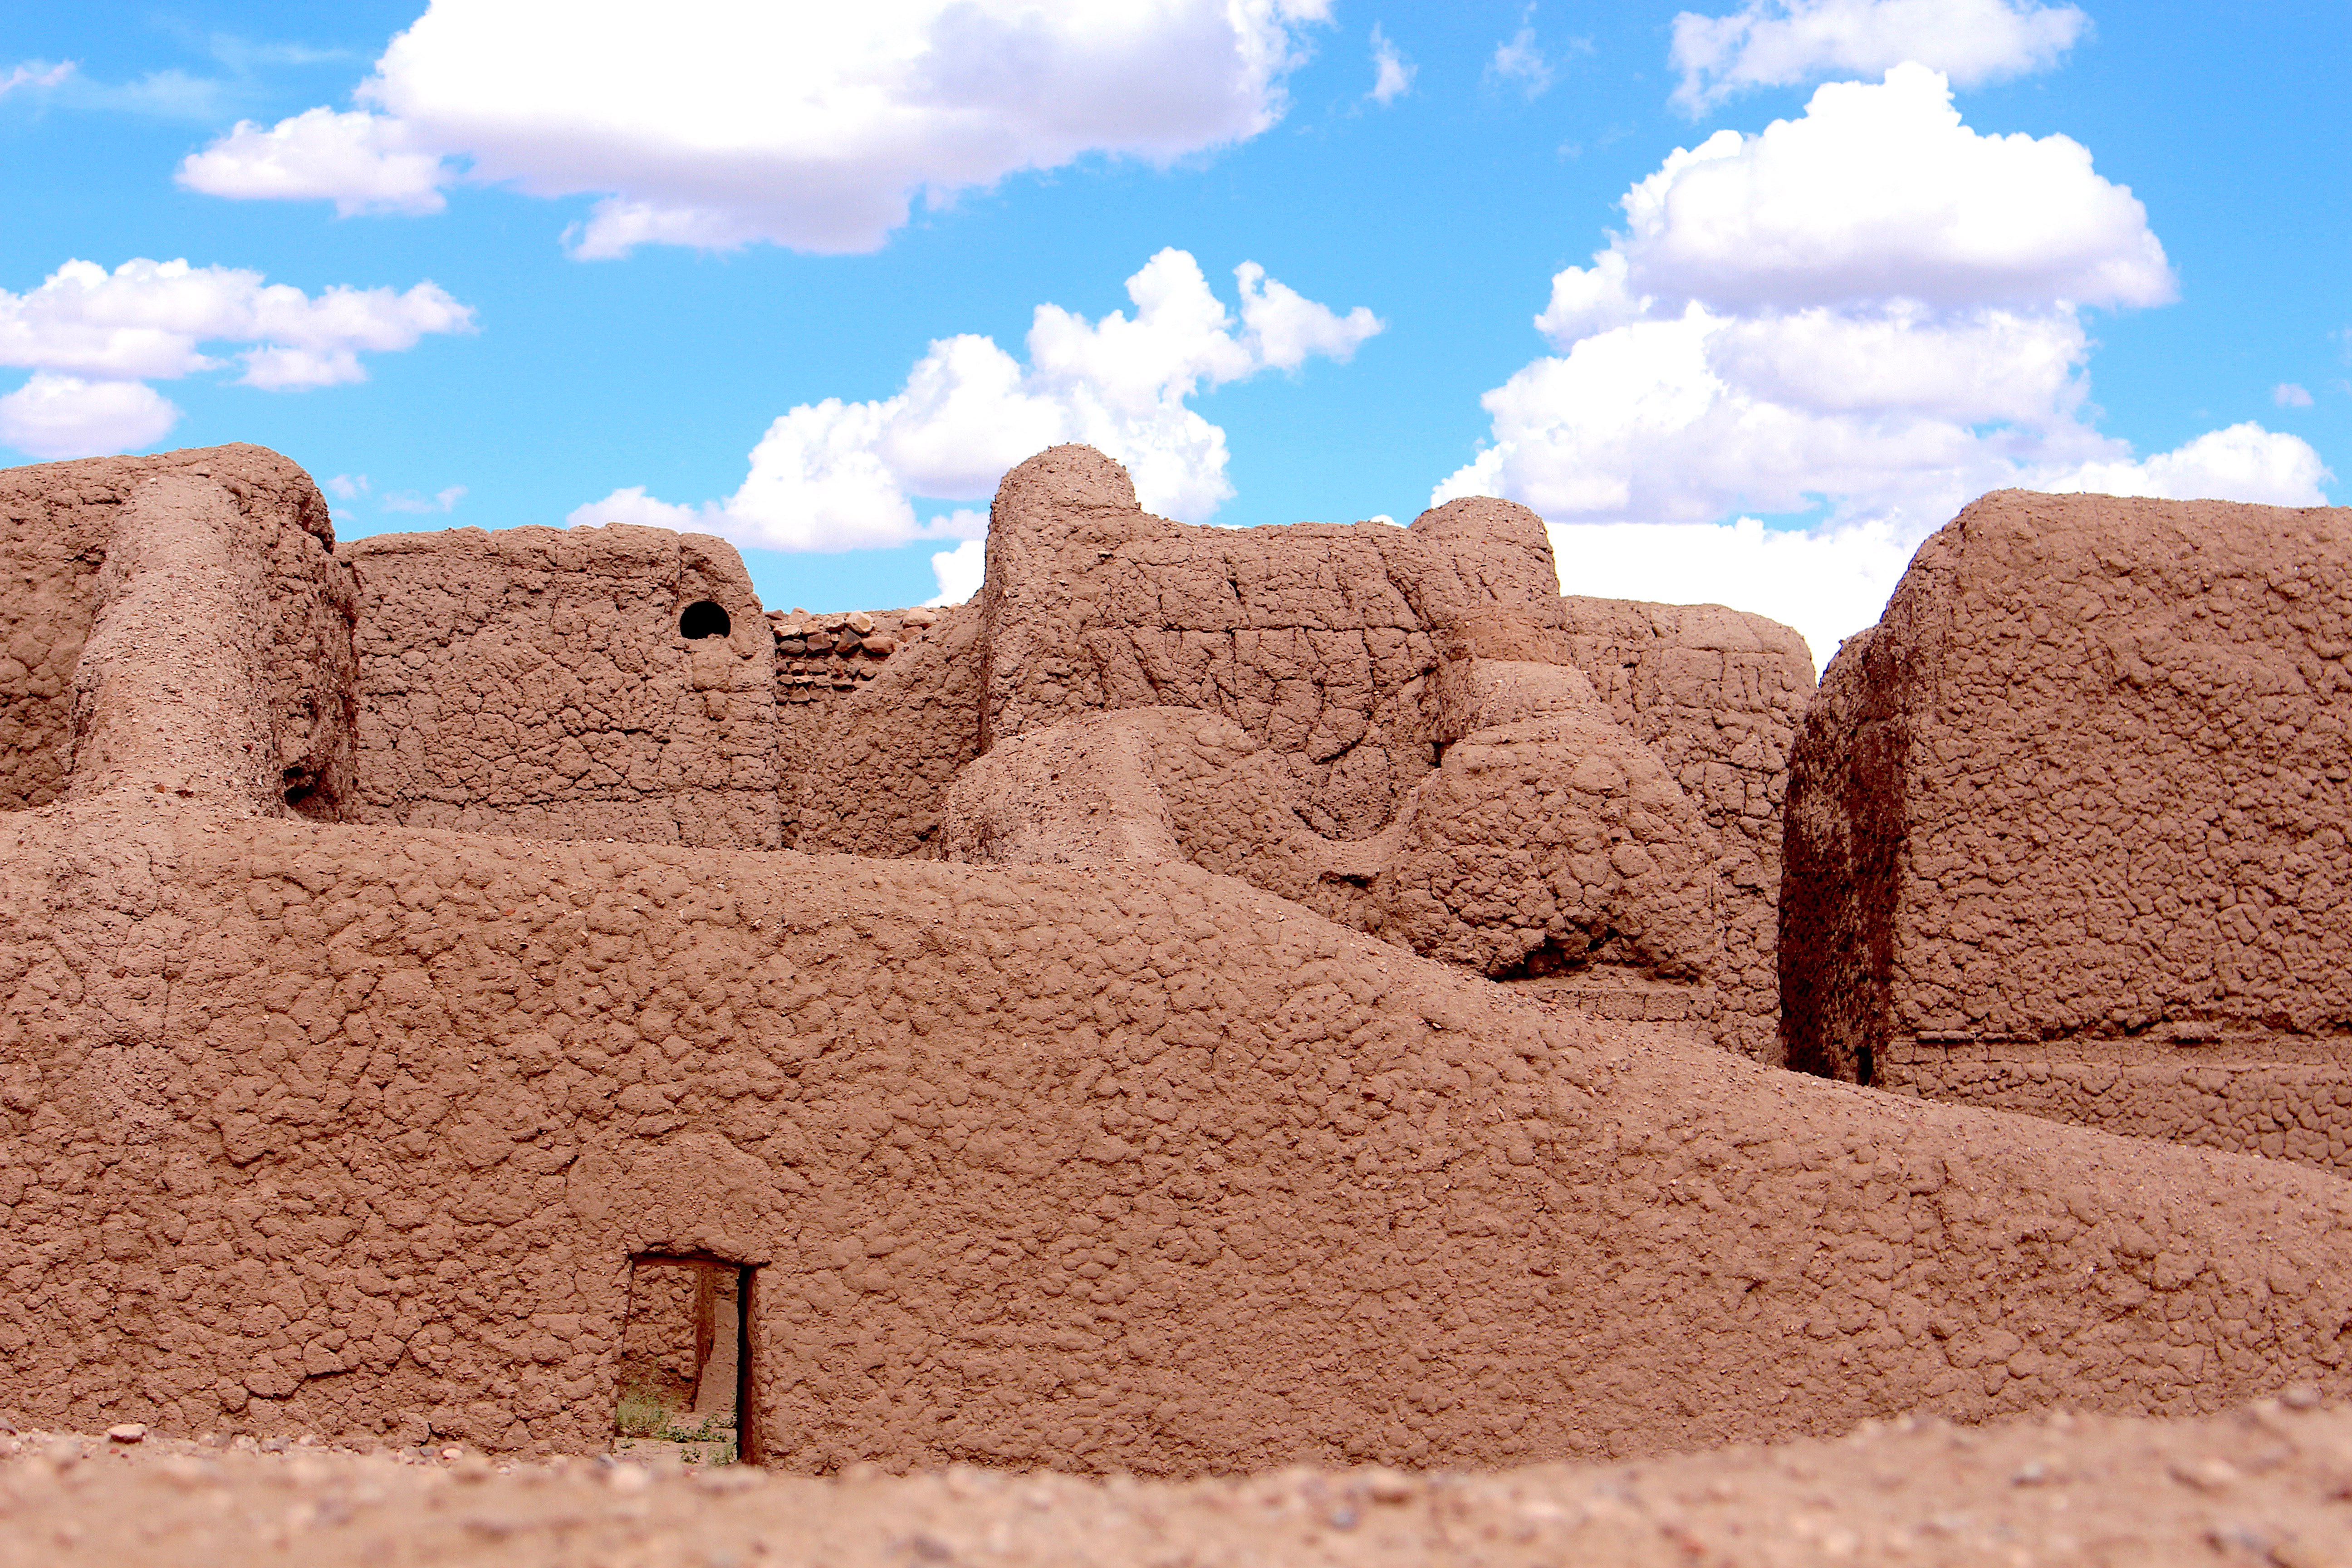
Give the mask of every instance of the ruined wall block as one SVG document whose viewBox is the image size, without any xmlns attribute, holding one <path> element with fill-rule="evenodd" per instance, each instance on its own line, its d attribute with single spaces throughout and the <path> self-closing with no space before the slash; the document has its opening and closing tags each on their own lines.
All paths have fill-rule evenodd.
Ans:
<svg viewBox="0 0 2352 1568">
<path fill-rule="evenodd" d="M 1525 605 L 1557 591 L 1541 523 L 1525 509 L 1485 499 L 1438 509 L 1405 530 L 1374 522 L 1233 530 L 1180 524 L 1142 512 L 1123 469 L 1091 448 L 1066 446 L 1034 458 L 1006 476 L 992 508 L 988 571 L 981 596 L 985 679 L 980 747 L 1086 711 L 1157 706 L 1195 707 L 1232 720 L 1283 758 L 1299 809 L 1318 832 L 1336 838 L 1363 838 L 1389 823 L 1433 760 L 1413 688 L 1437 663 L 1432 632 L 1486 607 Z"/>
<path fill-rule="evenodd" d="M 355 680 L 350 631 L 353 604 L 348 571 L 335 560 L 329 509 L 306 474 L 276 453 L 244 445 L 34 466 L 0 472 L 0 810 L 37 807 L 68 795 L 153 786 L 245 810 L 336 816 L 352 789 Z"/>
<path fill-rule="evenodd" d="M 2351 805 L 2352 511 L 2007 492 L 1987 496 L 1923 545 L 1876 628 L 1848 642 L 1825 676 L 1792 755 L 1781 953 L 1791 1061 L 1862 1079 L 1894 1061 L 1937 1092 L 1963 1093 L 1950 1075 L 1916 1066 L 1914 1047 L 1965 1041 L 2018 1063 L 2096 1060 L 2189 1031 L 2200 1063 L 2234 1068 L 2341 1048 L 2352 1027 L 2352 927 L 2341 918 L 2352 868 L 2341 826 Z M 2172 1067 L 2189 1125 L 2198 1066 Z"/>
<path fill-rule="evenodd" d="M 356 819 L 525 836 L 772 847 L 782 842 L 774 637 L 733 547 L 710 537 L 617 524 L 599 528 L 475 530 L 371 537 L 342 547 L 360 595 L 355 640 L 362 696 Z"/>
</svg>

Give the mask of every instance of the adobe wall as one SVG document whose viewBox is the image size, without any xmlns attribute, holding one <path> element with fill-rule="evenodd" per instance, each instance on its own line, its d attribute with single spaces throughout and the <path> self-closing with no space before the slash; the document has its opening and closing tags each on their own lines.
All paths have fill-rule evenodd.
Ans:
<svg viewBox="0 0 2352 1568">
<path fill-rule="evenodd" d="M 630 1269 L 616 1380 L 623 1398 L 652 1396 L 673 1412 L 688 1410 L 695 1402 L 711 1337 L 709 1267 L 694 1263 L 636 1262 Z"/>
<path fill-rule="evenodd" d="M 997 497 L 973 653 L 956 681 L 981 683 L 978 742 L 950 730 L 919 779 L 887 759 L 918 750 L 902 731 L 862 737 L 853 767 L 813 766 L 813 778 L 854 777 L 806 808 L 803 847 L 929 855 L 954 771 L 993 744 L 1096 711 L 1178 706 L 1235 721 L 1283 771 L 1286 795 L 1307 834 L 1363 844 L 1398 828 L 1454 735 L 1440 736 L 1444 645 L 1525 620 L 1559 635 L 1530 658 L 1584 669 L 1602 700 L 1570 751 L 1613 747 L 1612 721 L 1665 760 L 1670 784 L 1687 793 L 1706 830 L 1677 829 L 1669 861 L 1690 854 L 1712 867 L 1710 899 L 1722 926 L 1705 997 L 1547 981 L 1612 1016 L 1708 1019 L 1722 1042 L 1760 1059 L 1777 1060 L 1778 975 L 1773 946 L 1779 874 L 1779 791 L 1787 742 L 1813 677 L 1804 645 L 1789 627 L 1717 607 L 1650 605 L 1559 597 L 1548 536 L 1534 513 L 1491 499 L 1469 499 L 1427 513 L 1406 531 L 1370 524 L 1233 531 L 1190 528 L 1141 513 L 1122 469 L 1090 448 L 1064 447 L 1009 473 Z M 1467 752 L 1432 786 L 1450 801 L 1415 831 L 1457 839 L 1428 863 L 1417 912 L 1381 921 L 1340 913 L 1345 896 L 1310 899 L 1319 910 L 1502 976 L 1544 977 L 1587 956 L 1552 951 L 1626 872 L 1594 860 L 1589 828 L 1538 827 L 1550 848 L 1520 842 L 1519 827 L 1546 816 L 1495 776 L 1472 786 Z M 1522 735 L 1509 766 L 1538 796 L 1555 791 L 1573 760 Z M 919 827 L 885 824 L 891 805 L 903 806 Z M 1612 827 L 1596 840 L 1602 856 L 1624 833 Z M 967 723 L 961 701 L 943 719 Z"/>
<path fill-rule="evenodd" d="M 987 572 L 980 595 L 983 681 L 979 747 L 1091 710 L 1156 706 L 1192 707 L 1233 720 L 1282 759 L 1304 819 L 1325 837 L 1360 839 L 1388 824 L 1433 761 L 1412 687 L 1437 664 L 1432 633 L 1485 606 L 1524 606 L 1555 591 L 1549 543 L 1533 512 L 1491 500 L 1459 501 L 1405 528 L 1309 524 L 1236 530 L 1180 524 L 1142 513 L 1123 468 L 1087 447 L 1058 447 L 1028 460 L 1005 476 L 992 505 Z"/>
<path fill-rule="evenodd" d="M 1722 1003 L 1717 1031 L 1726 1044 L 1760 1061 L 1780 1062 L 1778 932 L 1782 865 L 1782 803 L 1790 745 L 1816 684 L 1810 649 L 1796 631 L 1762 616 L 1713 605 L 1667 605 L 1567 595 L 1547 616 L 1566 636 L 1571 658 L 1620 722 L 1659 752 L 1675 779 L 1719 836 L 1718 893 L 1724 944 L 1714 979 Z"/>
<path fill-rule="evenodd" d="M 1190 709 L 1157 708 L 1088 714 L 1002 742 L 960 773 L 950 796 L 945 839 L 948 858 L 970 864 L 1192 863 L 1292 899 L 1354 929 L 1613 1016 L 1712 1020 L 1720 938 L 1713 836 L 1651 751 L 1600 711 L 1581 674 L 1557 666 L 1450 658 L 1432 688 L 1448 696 L 1433 725 L 1445 756 L 1409 795 L 1395 822 L 1369 840 L 1329 840 L 1313 832 L 1291 800 L 1280 758 L 1232 721 Z"/>
<path fill-rule="evenodd" d="M 365 538 L 341 547 L 358 586 L 359 788 L 347 818 L 513 836 L 775 847 L 781 841 L 775 639 L 734 548 L 710 536 L 615 524 L 570 529 L 458 530 Z M 727 635 L 688 638 L 680 629 L 683 611 L 708 599 L 727 613 Z"/>
<path fill-rule="evenodd" d="M 2341 829 L 2352 799 L 2345 657 L 2352 648 L 2352 511 L 1999 492 L 1975 504 L 1924 545 L 1875 629 L 1849 642 L 1829 669 L 1791 754 L 1781 935 L 1790 1062 L 1912 1089 L 2241 1148 L 2294 1147 L 2336 1163 L 2334 1080 L 2352 1060 L 2352 931 L 2340 917 L 2352 868 Z M 2295 1130 L 2277 1123 L 2273 1090 L 2300 1076 L 2310 1085 Z"/>
<path fill-rule="evenodd" d="M 901 647 L 866 682 L 831 702 L 800 708 L 789 737 L 783 811 L 789 845 L 809 852 L 937 858 L 941 812 L 955 773 L 979 753 L 981 680 L 981 612 L 973 605 L 950 606 Z"/>
<path fill-rule="evenodd" d="M 77 768 L 84 793 L 137 782 L 238 804 L 239 808 L 332 816 L 350 787 L 353 721 L 350 576 L 333 559 L 331 521 L 324 500 L 300 468 L 262 447 L 240 445 L 138 458 L 46 464 L 0 471 L 0 809 L 32 809 L 61 797 Z"/>
<path fill-rule="evenodd" d="M 2352 1054 L 2313 1041 L 2298 1051 L 2273 1036 L 2231 1044 L 2222 1040 L 2170 1043 L 2131 1041 L 2052 1047 L 2037 1043 L 1896 1044 L 1873 1077 L 1876 1087 L 1927 1099 L 1956 1101 L 2098 1128 L 2106 1131 L 2284 1160 L 2352 1175 Z"/>
<path fill-rule="evenodd" d="M 2203 1411 L 2305 1378 L 2352 1394 L 2352 1187 L 2317 1173 L 1820 1084 L 1686 1041 L 1564 1016 L 1198 868 L 960 867 L 234 818 L 153 795 L 0 819 L 0 1190 L 12 1291 L 0 1399 L 29 1418 L 90 1428 L 138 1418 L 165 1430 L 461 1437 L 494 1448 L 601 1447 L 612 1416 L 630 1257 L 671 1252 L 754 1265 L 751 1419 L 763 1457 L 794 1469 L 952 1461 L 1188 1475 L 1322 1458 L 1453 1466 L 1758 1440 L 1916 1409 L 1971 1419 L 2053 1404 L 2120 1411 Z"/>
</svg>

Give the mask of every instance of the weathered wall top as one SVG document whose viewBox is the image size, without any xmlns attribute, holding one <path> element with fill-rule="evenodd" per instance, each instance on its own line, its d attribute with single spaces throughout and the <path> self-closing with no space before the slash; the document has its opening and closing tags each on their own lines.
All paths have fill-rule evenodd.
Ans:
<svg viewBox="0 0 2352 1568">
<path fill-rule="evenodd" d="M 331 816 L 351 784 L 352 714 L 349 574 L 335 562 L 331 518 L 324 500 L 299 467 L 264 447 L 238 445 L 164 454 L 39 465 L 0 473 L 0 808 L 37 807 L 68 792 L 148 786 L 236 804 L 240 809 Z"/>
<path fill-rule="evenodd" d="M 1319 832 L 1360 838 L 1388 823 L 1432 760 L 1405 691 L 1436 663 L 1431 631 L 1492 605 L 1526 605 L 1557 591 L 1548 541 L 1533 513 L 1502 501 L 1457 502 L 1403 530 L 1382 524 L 1305 524 L 1237 530 L 1181 524 L 1141 512 L 1122 468 L 1090 447 L 1058 447 L 1030 459 L 1005 477 L 992 512 L 988 570 L 979 602 L 984 623 L 980 746 L 1090 710 L 1177 704 L 1227 716 L 1284 757 L 1300 807 Z"/>
</svg>

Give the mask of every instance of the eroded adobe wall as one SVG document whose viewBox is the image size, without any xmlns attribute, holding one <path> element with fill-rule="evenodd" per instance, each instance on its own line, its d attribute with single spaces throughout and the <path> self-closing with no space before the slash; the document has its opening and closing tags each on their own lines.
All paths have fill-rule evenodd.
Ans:
<svg viewBox="0 0 2352 1568">
<path fill-rule="evenodd" d="M 0 632 L 6 639 L 0 650 L 0 809 L 36 808 L 61 796 L 71 762 L 73 673 L 98 605 L 95 575 L 104 557 L 109 521 L 121 501 L 113 488 L 92 482 L 85 500 L 81 483 L 60 464 L 0 472 L 0 516 L 7 529 L 5 553 L 0 553 Z"/>
<path fill-rule="evenodd" d="M 771 847 L 781 843 L 774 638 L 735 550 L 710 536 L 616 524 L 570 529 L 459 530 L 366 538 L 342 547 L 358 584 L 361 711 L 358 795 L 352 819 L 514 836 Z M 717 602 L 730 618 L 727 635 L 690 639 L 680 632 L 682 612 L 700 600 Z"/>
<path fill-rule="evenodd" d="M 671 1252 L 753 1265 L 753 1425 L 772 1461 L 817 1470 L 858 1458 L 1188 1473 L 1342 1458 L 1446 1466 L 1761 1439 L 1920 1408 L 1968 1419 L 2052 1404 L 2119 1410 L 2206 1410 L 2301 1378 L 2352 1393 L 2352 1188 L 2320 1173 L 1952 1107 L 1908 1103 L 1764 1069 L 1678 1036 L 1611 1032 L 1334 926 L 1259 890 L 1189 868 L 980 868 L 233 818 L 152 796 L 0 820 L 0 1180 L 5 1404 L 41 1422 L 467 1438 L 495 1447 L 602 1446 L 612 1417 L 630 1257 Z"/>
<path fill-rule="evenodd" d="M 788 710 L 784 769 L 785 828 L 792 846 L 804 850 L 891 858 L 938 858 L 941 814 L 955 773 L 979 752 L 981 681 L 981 614 L 974 605 L 952 606 L 903 645 L 866 681 L 835 701 Z"/>
<path fill-rule="evenodd" d="M 981 595 L 983 686 L 980 747 L 1090 710 L 1155 706 L 1192 707 L 1231 719 L 1282 757 L 1302 815 L 1327 837 L 1360 838 L 1388 824 L 1434 759 L 1411 688 L 1436 665 L 1431 632 L 1486 605 L 1523 605 L 1552 590 L 1549 543 L 1532 512 L 1490 500 L 1455 502 L 1402 530 L 1381 524 L 1304 524 L 1239 530 L 1183 525 L 1142 513 L 1124 469 L 1087 447 L 1056 447 L 1008 473 L 992 505 L 987 574 Z"/>
<path fill-rule="evenodd" d="M 1524 678 L 1469 706 L 1485 711 L 1448 735 L 1443 765 L 1423 777 L 1391 827 L 1367 840 L 1330 840 L 1314 833 L 1289 800 L 1280 760 L 1233 721 L 1191 709 L 1160 708 L 1088 714 L 1002 742 L 961 771 L 950 795 L 945 840 L 949 858 L 969 864 L 1192 863 L 1301 902 L 1348 926 L 1494 977 L 1534 983 L 1552 998 L 1625 1010 L 1638 994 L 1643 1016 L 1712 1018 L 1711 975 L 1720 949 L 1712 835 L 1651 751 L 1595 709 L 1589 687 L 1575 670 L 1481 660 L 1480 666 L 1570 687 L 1530 701 Z"/>
<path fill-rule="evenodd" d="M 42 806 L 76 787 L 85 792 L 138 783 L 236 799 L 247 807 L 333 817 L 351 787 L 354 682 L 349 575 L 335 560 L 326 502 L 297 466 L 258 447 L 236 446 L 32 466 L 0 475 L 0 810 Z"/>
<path fill-rule="evenodd" d="M 1788 1008 L 1790 1057 L 1853 1077 L 1863 1060 L 1913 1043 L 2026 1045 L 2137 1037 L 2191 1026 L 2227 1033 L 2239 1060 L 2263 1060 L 2262 1039 L 2340 1041 L 2352 1027 L 2352 930 L 2341 917 L 2352 875 L 2342 824 L 2351 805 L 2352 511 L 2004 492 L 1980 500 L 1922 547 L 1878 627 L 1834 659 L 1795 751 L 1790 784 L 1787 973 L 1815 977 Z"/>
<path fill-rule="evenodd" d="M 1780 969 L 1777 949 L 1782 877 L 1782 804 L 1790 745 L 1815 684 L 1810 650 L 1794 630 L 1761 616 L 1713 605 L 1665 605 L 1569 595 L 1549 611 L 1568 640 L 1572 658 L 1621 723 L 1658 751 L 1675 779 L 1718 836 L 1717 890 L 1725 936 L 1717 974 L 1720 1034 L 1727 1045 L 1759 1060 L 1780 1061 Z"/>
<path fill-rule="evenodd" d="M 1777 1060 L 1780 791 L 1789 736 L 1813 679 L 1804 645 L 1789 627 L 1725 609 L 1559 598 L 1547 531 L 1526 509 L 1482 497 L 1448 503 L 1402 531 L 1373 524 L 1246 530 L 1194 529 L 1142 514 L 1122 468 L 1087 447 L 1042 453 L 1006 477 L 992 515 L 988 586 L 899 666 L 827 709 L 791 771 L 786 830 L 800 847 L 936 858 L 956 773 L 993 745 L 1099 712 L 1175 707 L 1236 721 L 1278 775 L 1300 829 L 1316 838 L 1366 843 L 1397 828 L 1457 732 L 1443 733 L 1444 646 L 1493 639 L 1527 622 L 1544 647 L 1464 657 L 1475 665 L 1530 659 L 1585 670 L 1604 702 L 1580 737 L 1517 736 L 1507 756 L 1473 746 L 1434 784 L 1455 820 L 1420 829 L 1451 840 L 1395 877 L 1423 883 L 1411 915 L 1398 903 L 1399 938 L 1500 975 L 1532 977 L 1611 1016 L 1705 1019 L 1728 1047 Z M 1616 897 L 1616 883 L 1673 875 L 1688 859 L 1706 862 L 1695 888 L 1724 931 L 1707 938 L 1705 996 L 1681 984 L 1591 986 L 1550 972 L 1584 966 L 1602 941 L 1563 948 L 1570 927 Z M 1579 805 L 1567 775 L 1585 751 L 1653 750 L 1687 801 L 1654 802 L 1596 832 L 1591 805 L 1622 817 L 1628 780 L 1655 770 L 1635 758 Z M 1275 841 L 1247 846 L 1228 827 L 1183 840 L 1221 844 L 1198 863 L 1268 872 L 1289 853 Z M 1261 883 L 1361 925 L 1359 900 L 1318 870 L 1302 888 L 1285 872 Z M 1391 845 L 1345 876 L 1368 883 Z M 1521 844 L 1518 826 L 1538 817 L 1542 845 Z"/>
</svg>

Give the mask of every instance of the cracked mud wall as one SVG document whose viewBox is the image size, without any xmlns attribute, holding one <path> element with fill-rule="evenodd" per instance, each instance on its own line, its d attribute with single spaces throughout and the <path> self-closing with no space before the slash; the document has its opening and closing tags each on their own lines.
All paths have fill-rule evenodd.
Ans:
<svg viewBox="0 0 2352 1568">
<path fill-rule="evenodd" d="M 0 820 L 0 1193 L 5 1403 L 28 1420 L 470 1440 L 496 1448 L 597 1447 L 612 1415 L 629 1258 L 667 1252 L 761 1266 L 751 1342 L 755 1424 L 768 1460 L 798 1469 L 952 1460 L 1186 1475 L 1324 1458 L 1444 1465 L 1678 1448 L 1845 1426 L 1916 1406 L 1969 1419 L 2051 1404 L 2179 1414 L 2308 1379 L 2351 1393 L 2352 1194 L 2317 1173 L 1861 1092 L 1764 1069 L 1685 1037 L 1569 1018 L 1198 868 L 972 868 L 241 819 L 150 797 Z"/>
<path fill-rule="evenodd" d="M 2004 492 L 1984 498 L 1924 545 L 1876 629 L 1849 642 L 1825 676 L 1791 760 L 1783 934 L 1790 1061 L 1926 1093 L 2340 1168 L 2344 1157 L 2337 1084 L 2352 1059 L 2352 933 L 2343 918 L 2352 871 L 2343 825 L 2352 804 L 2352 511 Z"/>
<path fill-rule="evenodd" d="M 773 847 L 782 842 L 773 642 L 739 555 L 717 538 L 622 524 L 572 529 L 459 530 L 366 538 L 343 546 L 359 590 L 360 785 L 352 819 L 524 837 Z M 729 615 L 728 635 L 697 639 L 681 635 L 680 613 L 699 600 L 716 601 Z"/>
<path fill-rule="evenodd" d="M 1485 501 L 1469 518 L 1432 512 L 1413 528 L 1312 523 L 1236 531 L 1180 524 L 1142 513 L 1124 469 L 1089 447 L 1058 447 L 1007 474 L 992 508 L 988 573 L 982 591 L 983 689 L 980 747 L 1091 710 L 1167 706 L 1192 708 L 1232 720 L 1282 758 L 1300 814 L 1321 835 L 1364 838 L 1391 820 L 1412 784 L 1434 764 L 1412 687 L 1437 665 L 1433 630 L 1487 605 L 1524 604 L 1552 588 L 1530 563 L 1550 554 L 1534 514 Z"/>
<path fill-rule="evenodd" d="M 970 605 L 946 608 L 919 638 L 900 648 L 868 683 L 791 730 L 782 767 L 790 845 L 812 853 L 844 853 L 888 858 L 939 858 L 941 814 L 955 773 L 979 753 L 982 685 L 981 611 Z"/>
<path fill-rule="evenodd" d="M 1399 829 L 1418 789 L 1462 796 L 1449 847 L 1428 857 L 1414 919 L 1391 921 L 1399 939 L 1496 973 L 1550 963 L 1563 913 L 1607 905 L 1620 879 L 1684 874 L 1722 928 L 1696 972 L 1679 956 L 1666 967 L 1680 980 L 1704 971 L 1706 998 L 1631 993 L 1581 1000 L 1619 1016 L 1706 1019 L 1722 1043 L 1759 1059 L 1778 1060 L 1774 904 L 1780 881 L 1780 787 L 1789 738 L 1813 677 L 1802 643 L 1788 627 L 1732 611 L 1559 597 L 1546 531 L 1526 509 L 1482 497 L 1448 503 L 1402 530 L 1376 524 L 1237 530 L 1192 528 L 1142 513 L 1123 468 L 1089 447 L 1045 452 L 1008 474 L 994 505 L 988 583 L 855 692 L 789 724 L 784 790 L 787 842 L 805 850 L 939 858 L 959 774 L 996 745 L 1106 712 L 1180 709 L 1237 723 L 1274 770 L 1283 817 L 1329 841 L 1366 844 Z M 1624 850 L 1635 871 L 1600 865 L 1597 883 L 1572 882 L 1558 851 L 1573 837 L 1581 866 L 1592 859 L 1581 827 L 1549 847 L 1518 844 L 1507 773 L 1547 798 L 1569 738 L 1519 737 L 1483 783 L 1467 783 L 1476 745 L 1443 773 L 1438 695 L 1448 639 L 1494 637 L 1522 620 L 1547 632 L 1537 659 L 1585 671 L 1603 704 L 1572 750 L 1643 751 L 1632 771 L 1647 776 L 1654 752 L 1689 805 L 1640 814 L 1674 825 Z M 1288 852 L 1275 841 L 1213 855 L 1216 868 L 1268 868 Z M 1313 906 L 1373 930 L 1340 909 L 1350 898 L 1310 876 Z M 1645 932 L 1594 930 L 1592 946 L 1640 944 Z M 1297 897 L 1291 879 L 1261 883 Z"/>
<path fill-rule="evenodd" d="M 1723 925 L 1722 952 L 1717 968 L 1717 1034 L 1726 1045 L 1759 1061 L 1780 1062 L 1779 927 L 1783 873 L 1783 796 L 1791 745 L 1816 682 L 1810 650 L 1793 629 L 1759 616 L 1712 605 L 1655 605 L 1567 595 L 1546 607 L 1545 617 L 1564 634 L 1571 663 L 1589 678 L 1601 700 L 1629 731 L 1654 747 L 1716 834 L 1717 895 Z M 1569 562 L 1562 575 L 1573 580 L 1576 563 Z"/>
</svg>

